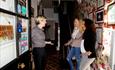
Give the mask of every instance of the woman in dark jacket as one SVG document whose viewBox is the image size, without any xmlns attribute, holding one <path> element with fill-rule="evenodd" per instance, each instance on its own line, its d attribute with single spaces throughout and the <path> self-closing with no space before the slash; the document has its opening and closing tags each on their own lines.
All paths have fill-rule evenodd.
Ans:
<svg viewBox="0 0 115 70">
<path fill-rule="evenodd" d="M 84 43 L 84 48 L 86 52 L 82 54 L 81 65 L 80 66 L 80 70 L 90 70 L 90 64 L 95 60 L 96 54 L 95 50 L 96 36 L 96 31 L 95 26 L 92 20 L 88 19 L 83 20 L 85 21 L 85 31 L 83 35 Z"/>
</svg>

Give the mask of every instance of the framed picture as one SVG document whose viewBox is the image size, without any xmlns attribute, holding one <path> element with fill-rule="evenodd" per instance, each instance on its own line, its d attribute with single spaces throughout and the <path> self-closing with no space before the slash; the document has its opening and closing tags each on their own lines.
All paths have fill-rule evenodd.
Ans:
<svg viewBox="0 0 115 70">
<path fill-rule="evenodd" d="M 111 4 L 108 6 L 108 11 L 107 15 L 108 23 L 107 21 L 108 25 L 115 25 L 115 2 Z"/>
<path fill-rule="evenodd" d="M 0 8 L 8 11 L 16 13 L 15 12 L 15 0 L 0 0 Z"/>
<path fill-rule="evenodd" d="M 103 28 L 101 27 L 97 27 L 96 30 L 96 34 L 97 38 L 96 39 L 98 43 L 102 43 L 103 35 Z"/>
<path fill-rule="evenodd" d="M 18 49 L 19 53 L 18 51 L 19 55 L 18 56 L 22 55 L 23 54 L 29 50 L 28 37 L 29 33 L 28 35 L 28 29 L 29 23 L 28 19 L 26 19 L 18 17 L 17 21 L 17 30 L 21 30 L 20 33 L 21 35 L 18 42 L 19 44 L 18 43 L 19 47 L 18 46 L 19 50 Z M 19 26 L 21 25 L 21 28 L 18 27 Z"/>
<path fill-rule="evenodd" d="M 28 1 L 26 0 L 17 0 L 16 3 L 16 10 L 18 14 L 24 16 L 28 17 Z"/>
<path fill-rule="evenodd" d="M 104 10 L 102 8 L 100 11 L 99 9 L 96 13 L 96 23 L 103 23 L 104 19 Z"/>
<path fill-rule="evenodd" d="M 97 0 L 97 7 L 99 8 L 103 6 L 104 6 L 105 2 L 105 0 Z"/>
<path fill-rule="evenodd" d="M 0 12 L 0 69 L 7 65 L 9 62 L 13 62 L 11 61 L 17 58 L 17 53 L 16 38 L 16 16 L 11 15 L 4 13 Z"/>
</svg>

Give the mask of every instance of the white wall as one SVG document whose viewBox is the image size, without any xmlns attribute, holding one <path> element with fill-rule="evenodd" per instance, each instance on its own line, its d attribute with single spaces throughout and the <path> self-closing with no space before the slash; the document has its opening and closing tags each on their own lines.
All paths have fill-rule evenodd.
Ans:
<svg viewBox="0 0 115 70">
<path fill-rule="evenodd" d="M 39 4 L 41 0 L 31 0 L 31 5 L 34 9 L 34 17 L 31 18 L 31 22 L 32 28 L 35 26 L 35 22 L 34 18 L 37 16 L 37 7 Z"/>
<path fill-rule="evenodd" d="M 44 14 L 47 18 L 48 20 L 52 20 L 58 23 L 59 23 L 58 14 L 59 13 L 54 13 L 54 9 L 52 8 L 44 8 Z"/>
<path fill-rule="evenodd" d="M 44 8 L 44 14 L 47 18 L 49 20 L 53 20 L 53 15 L 54 11 L 53 8 Z"/>
<path fill-rule="evenodd" d="M 112 70 L 115 70 L 115 54 L 114 56 L 115 50 L 115 30 L 113 30 L 112 35 L 112 42 L 111 40 L 112 44 L 111 49 L 111 54 L 109 59 L 110 61 L 109 60 Z"/>
<path fill-rule="evenodd" d="M 38 1 L 36 0 L 31 0 L 31 5 L 34 9 L 34 17 L 37 16 L 37 9 Z"/>
</svg>

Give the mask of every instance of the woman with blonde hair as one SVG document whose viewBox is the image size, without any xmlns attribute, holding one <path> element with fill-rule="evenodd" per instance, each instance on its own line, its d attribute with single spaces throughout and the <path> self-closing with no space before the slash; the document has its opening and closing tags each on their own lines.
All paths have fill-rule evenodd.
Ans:
<svg viewBox="0 0 115 70">
<path fill-rule="evenodd" d="M 64 46 L 71 45 L 71 48 L 67 56 L 67 60 L 70 66 L 70 70 L 74 70 L 74 67 L 71 59 L 72 59 L 73 56 L 77 57 L 76 58 L 77 63 L 76 66 L 76 70 L 81 70 L 79 69 L 81 57 L 80 54 L 81 56 L 80 51 L 80 46 L 82 38 L 82 35 L 84 31 L 83 24 L 84 23 L 82 19 L 77 17 L 74 19 L 74 28 L 73 32 L 71 36 L 71 39 L 65 44 L 66 45 Z"/>
<path fill-rule="evenodd" d="M 33 27 L 32 32 L 32 37 L 31 35 L 32 43 L 32 52 L 34 61 L 35 69 L 36 70 L 45 70 L 45 63 L 46 57 L 45 44 L 46 46 L 45 41 L 45 32 L 44 34 L 43 29 L 44 31 L 43 26 L 44 28 L 47 22 L 46 21 L 46 17 L 45 17 L 41 15 L 39 16 L 35 19 L 36 21 L 36 25 L 37 26 Z"/>
</svg>

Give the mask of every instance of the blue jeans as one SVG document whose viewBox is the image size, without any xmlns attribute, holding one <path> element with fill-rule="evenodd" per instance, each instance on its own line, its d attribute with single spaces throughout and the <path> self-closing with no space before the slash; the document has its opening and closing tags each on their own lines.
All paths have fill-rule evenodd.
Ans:
<svg viewBox="0 0 115 70">
<path fill-rule="evenodd" d="M 81 59 L 80 52 L 80 47 L 71 47 L 71 48 L 67 57 L 67 60 L 70 66 L 70 70 L 74 70 L 74 67 L 72 61 L 72 57 L 75 56 L 76 58 L 77 63 L 76 66 L 76 70 L 81 70 L 79 69 L 80 67 L 80 63 Z"/>
</svg>

